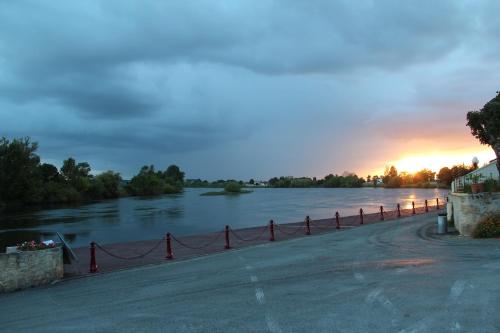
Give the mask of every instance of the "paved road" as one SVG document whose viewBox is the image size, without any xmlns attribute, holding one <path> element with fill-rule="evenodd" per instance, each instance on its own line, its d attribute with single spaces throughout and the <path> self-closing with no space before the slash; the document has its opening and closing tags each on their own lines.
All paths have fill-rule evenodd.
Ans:
<svg viewBox="0 0 500 333">
<path fill-rule="evenodd" d="M 49 287 L 28 290 L 0 296 L 0 331 L 5 332 L 148 332 L 152 331 L 177 332 L 495 332 L 500 332 L 500 240 L 479 241 L 451 235 L 441 236 L 434 235 L 435 216 L 417 216 L 411 218 L 370 225 L 343 232 L 267 244 L 176 263 L 144 267 L 63 282 Z"/>
</svg>

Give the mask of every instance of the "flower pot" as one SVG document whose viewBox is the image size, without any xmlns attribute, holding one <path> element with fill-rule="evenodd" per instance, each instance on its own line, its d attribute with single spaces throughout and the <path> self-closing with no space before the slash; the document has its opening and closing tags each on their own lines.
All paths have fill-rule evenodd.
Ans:
<svg viewBox="0 0 500 333">
<path fill-rule="evenodd" d="M 8 246 L 10 247 L 6 247 L 6 253 L 8 254 L 13 253 L 17 253 L 18 251 L 17 246 Z"/>
<path fill-rule="evenodd" d="M 480 183 L 476 184 L 471 184 L 471 189 L 473 194 L 477 194 L 478 193 L 484 192 L 484 183 Z"/>
</svg>

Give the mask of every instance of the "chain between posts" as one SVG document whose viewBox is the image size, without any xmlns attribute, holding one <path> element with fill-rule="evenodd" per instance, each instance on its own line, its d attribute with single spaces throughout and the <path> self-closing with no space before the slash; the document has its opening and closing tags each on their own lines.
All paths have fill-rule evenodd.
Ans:
<svg viewBox="0 0 500 333">
<path fill-rule="evenodd" d="M 240 236 L 231 228 L 229 229 L 230 233 L 234 235 L 237 240 L 245 242 L 250 242 L 255 241 L 261 238 L 264 233 L 268 230 L 268 226 L 264 226 L 266 227 L 263 227 L 262 231 L 257 237 L 246 239 Z"/>
<path fill-rule="evenodd" d="M 133 260 L 142 258 L 148 255 L 158 248 L 163 242 L 166 239 L 162 238 L 149 250 L 142 254 L 135 256 L 129 257 L 125 257 L 117 255 L 113 253 L 106 249 L 102 246 L 97 243 L 94 243 L 96 247 L 108 255 L 115 258 L 123 260 Z"/>
<path fill-rule="evenodd" d="M 310 221 L 310 225 L 312 225 L 312 226 L 321 230 L 325 230 L 330 229 L 330 222 L 327 222 L 327 224 L 323 226 L 317 223 L 319 222 L 311 220 Z"/>
<path fill-rule="evenodd" d="M 95 253 L 97 248 L 110 256 L 122 260 L 133 260 L 143 258 L 150 254 L 158 248 L 163 241 L 167 240 L 167 254 L 166 259 L 173 259 L 171 246 L 170 242 L 170 238 L 174 240 L 179 244 L 184 247 L 195 250 L 199 250 L 207 247 L 213 244 L 220 238 L 223 233 L 226 236 L 225 247 L 227 249 L 231 248 L 229 241 L 229 233 L 233 234 L 237 240 L 242 241 L 251 242 L 260 239 L 268 229 L 270 233 L 270 241 L 274 241 L 274 225 L 282 233 L 293 236 L 306 229 L 307 236 L 311 234 L 310 226 L 312 225 L 320 229 L 329 229 L 330 222 L 324 226 L 314 223 L 307 215 L 305 223 L 305 226 L 300 226 L 294 227 L 275 223 L 271 220 L 267 226 L 263 227 L 261 233 L 255 237 L 247 239 L 243 238 L 228 226 L 222 231 L 218 233 L 215 237 L 205 244 L 201 246 L 192 246 L 185 243 L 168 233 L 166 237 L 159 240 L 152 248 L 145 252 L 136 256 L 127 257 L 118 255 L 110 251 L 96 242 L 92 242 L 90 248 L 91 257 L 90 264 L 90 272 L 95 273 L 99 270 L 96 262 Z M 335 214 L 335 227 L 340 230 L 340 215 L 338 211 Z M 360 219 L 360 224 L 364 224 L 364 212 L 361 207 L 359 211 Z M 385 212 L 382 205 L 380 206 L 380 216 L 383 221 Z M 424 202 L 425 212 L 429 212 L 428 200 L 426 198 Z M 401 210 L 399 202 L 397 205 L 397 218 L 401 217 Z M 415 202 L 412 200 L 412 215 L 416 214 Z M 436 209 L 440 210 L 440 203 L 439 198 L 436 198 Z M 295 228 L 294 232 L 287 232 L 284 228 Z M 448 197 L 444 197 L 447 203 L 449 201 Z"/>
<path fill-rule="evenodd" d="M 281 224 L 275 223 L 274 224 L 281 233 L 288 235 L 295 235 L 299 232 L 303 230 L 303 227 L 301 226 L 299 226 L 295 228 L 296 230 L 292 232 L 288 232 L 281 229 L 286 227 L 284 226 L 279 225 Z M 289 228 L 291 228 L 290 226 Z"/>
<path fill-rule="evenodd" d="M 186 248 L 193 250 L 198 250 L 203 249 L 209 246 L 214 244 L 221 236 L 223 233 L 224 235 L 224 231 L 221 231 L 210 241 L 203 245 L 198 247 L 192 246 L 189 245 L 183 242 L 178 239 L 173 235 L 171 235 L 172 239 L 174 240 L 180 245 Z"/>
</svg>

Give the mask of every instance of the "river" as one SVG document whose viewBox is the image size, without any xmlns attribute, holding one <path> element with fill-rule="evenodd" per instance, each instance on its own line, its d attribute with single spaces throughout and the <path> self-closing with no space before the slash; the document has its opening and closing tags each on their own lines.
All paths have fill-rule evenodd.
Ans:
<svg viewBox="0 0 500 333">
<path fill-rule="evenodd" d="M 33 211 L 0 216 L 0 252 L 6 245 L 13 245 L 24 240 L 38 240 L 54 239 L 54 232 L 60 232 L 74 247 L 87 246 L 92 239 L 102 244 L 149 239 L 160 239 L 167 231 L 177 235 L 189 235 L 221 230 L 226 225 L 236 228 L 265 225 L 271 218 L 280 223 L 302 221 L 307 214 L 313 219 L 332 217 L 337 210 L 343 216 L 357 214 L 361 206 L 366 213 L 377 212 L 381 204 L 387 210 L 393 210 L 399 202 L 402 208 L 410 208 L 413 200 L 417 206 L 423 206 L 425 198 L 434 201 L 438 197 L 443 200 L 449 190 L 435 189 L 392 189 L 374 188 L 338 189 L 317 188 L 307 189 L 280 189 L 260 188 L 254 189 L 252 193 L 233 196 L 199 196 L 210 189 L 187 188 L 183 194 L 144 198 L 129 197 L 71 207 Z"/>
</svg>

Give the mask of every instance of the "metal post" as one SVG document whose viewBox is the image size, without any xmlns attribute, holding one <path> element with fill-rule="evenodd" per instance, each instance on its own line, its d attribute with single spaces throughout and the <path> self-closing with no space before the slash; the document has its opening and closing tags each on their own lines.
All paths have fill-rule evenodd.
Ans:
<svg viewBox="0 0 500 333">
<path fill-rule="evenodd" d="M 274 221 L 272 220 L 270 220 L 269 225 L 270 237 L 270 241 L 275 241 L 274 228 Z"/>
<path fill-rule="evenodd" d="M 311 235 L 310 228 L 310 217 L 308 216 L 307 215 L 305 220 L 306 226 L 306 235 Z"/>
<path fill-rule="evenodd" d="M 397 207 L 397 217 L 400 218 L 401 216 L 400 204 L 398 202 Z"/>
<path fill-rule="evenodd" d="M 364 222 L 363 210 L 361 207 L 359 211 L 360 217 L 360 223 L 361 225 L 365 223 Z"/>
<path fill-rule="evenodd" d="M 338 210 L 335 214 L 336 222 L 336 229 L 340 229 L 340 218 Z"/>
<path fill-rule="evenodd" d="M 171 243 L 171 235 L 172 234 L 168 233 L 166 235 L 166 259 L 168 260 L 172 260 L 173 258 L 172 248 Z"/>
<path fill-rule="evenodd" d="M 380 220 L 383 221 L 384 219 L 384 213 L 383 206 L 380 206 Z"/>
<path fill-rule="evenodd" d="M 425 201 L 425 212 L 426 212 L 430 211 L 428 209 L 428 202 L 426 198 Z"/>
<path fill-rule="evenodd" d="M 98 267 L 96 263 L 96 244 L 95 242 L 91 242 L 90 245 L 90 273 L 97 273 L 98 271 Z"/>
<path fill-rule="evenodd" d="M 436 207 L 438 211 L 440 209 L 439 202 L 439 198 L 436 198 L 436 205 L 438 207 Z"/>
<path fill-rule="evenodd" d="M 415 207 L 415 203 L 416 202 L 412 201 L 412 213 L 413 215 L 416 214 Z"/>
<path fill-rule="evenodd" d="M 230 248 L 229 232 L 229 227 L 227 224 L 225 227 L 225 249 L 230 249 L 231 247 Z"/>
</svg>

